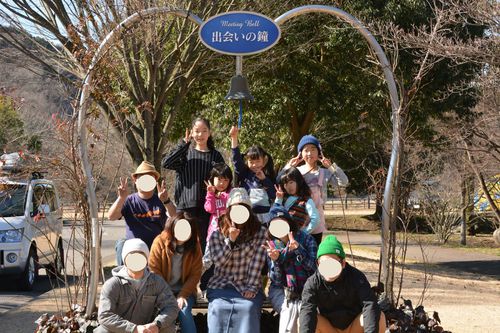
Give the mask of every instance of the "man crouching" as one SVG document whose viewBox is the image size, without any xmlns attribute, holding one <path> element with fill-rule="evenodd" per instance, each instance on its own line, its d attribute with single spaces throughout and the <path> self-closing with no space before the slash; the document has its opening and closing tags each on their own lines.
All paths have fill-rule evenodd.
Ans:
<svg viewBox="0 0 500 333">
<path fill-rule="evenodd" d="M 365 275 L 360 271 L 346 263 L 344 248 L 334 235 L 329 235 L 319 245 L 317 254 L 318 268 L 315 274 L 308 278 L 302 293 L 302 304 L 299 317 L 300 333 L 384 333 L 386 329 L 385 318 L 379 307 L 375 296 Z"/>
<path fill-rule="evenodd" d="M 99 326 L 93 332 L 100 333 L 114 332 L 119 333 L 147 333 L 170 332 L 175 331 L 175 321 L 178 315 L 178 308 L 176 299 L 163 277 L 150 272 L 147 266 L 149 253 L 148 246 L 141 240 L 136 238 L 127 240 L 124 244 L 122 252 L 123 266 L 118 266 L 112 270 L 113 277 L 107 280 L 104 284 L 101 291 L 98 315 Z"/>
</svg>

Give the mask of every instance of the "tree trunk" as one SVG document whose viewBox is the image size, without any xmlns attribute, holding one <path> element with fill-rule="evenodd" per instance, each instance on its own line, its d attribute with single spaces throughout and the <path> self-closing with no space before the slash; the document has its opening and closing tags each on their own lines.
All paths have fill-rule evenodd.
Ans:
<svg viewBox="0 0 500 333">
<path fill-rule="evenodd" d="M 469 161 L 469 165 L 470 165 L 474 173 L 479 181 L 481 188 L 494 214 L 496 221 L 497 228 L 500 225 L 500 211 L 492 197 L 487 186 L 482 173 L 478 169 L 475 164 L 474 157 L 470 153 L 469 148 L 467 142 L 464 141 L 464 143 Z"/>
<path fill-rule="evenodd" d="M 305 135 L 309 133 L 312 125 L 313 119 L 314 121 L 315 112 L 309 111 L 300 118 L 297 112 L 292 105 L 288 105 L 288 109 L 291 115 L 290 123 L 293 141 L 295 146 L 297 146 L 301 138 Z"/>
<path fill-rule="evenodd" d="M 462 199 L 461 226 L 461 236 L 460 245 L 466 245 L 466 241 L 467 229 L 470 223 L 470 217 L 472 213 L 473 209 L 473 202 L 472 198 L 473 190 L 473 180 L 470 175 L 466 175 L 462 177 L 461 189 Z"/>
</svg>

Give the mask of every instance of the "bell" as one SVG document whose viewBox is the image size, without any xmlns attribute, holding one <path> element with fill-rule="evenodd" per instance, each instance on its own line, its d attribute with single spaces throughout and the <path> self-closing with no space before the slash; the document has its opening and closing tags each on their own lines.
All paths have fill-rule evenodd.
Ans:
<svg viewBox="0 0 500 333">
<path fill-rule="evenodd" d="M 247 78 L 241 75 L 236 75 L 231 78 L 230 88 L 228 93 L 225 97 L 226 100 L 249 100 L 253 101 L 254 99 L 250 92 L 248 86 Z"/>
</svg>

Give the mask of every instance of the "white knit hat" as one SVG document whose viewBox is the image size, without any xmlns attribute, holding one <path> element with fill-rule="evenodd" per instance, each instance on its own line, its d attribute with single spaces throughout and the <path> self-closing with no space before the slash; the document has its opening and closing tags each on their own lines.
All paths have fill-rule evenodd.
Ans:
<svg viewBox="0 0 500 333">
<path fill-rule="evenodd" d="M 228 200 L 225 207 L 229 207 L 238 204 L 244 204 L 249 207 L 253 206 L 252 205 L 247 191 L 243 188 L 233 188 L 230 192 Z"/>
<path fill-rule="evenodd" d="M 122 253 L 122 259 L 124 263 L 126 258 L 128 254 L 135 251 L 144 253 L 147 259 L 149 256 L 149 250 L 147 244 L 139 238 L 136 238 L 132 239 L 126 240 L 123 246 Z"/>
</svg>

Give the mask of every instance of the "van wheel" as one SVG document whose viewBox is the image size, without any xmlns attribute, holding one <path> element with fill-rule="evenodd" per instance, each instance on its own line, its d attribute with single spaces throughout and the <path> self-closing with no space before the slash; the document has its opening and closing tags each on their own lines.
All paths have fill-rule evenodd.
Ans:
<svg viewBox="0 0 500 333">
<path fill-rule="evenodd" d="M 36 249 L 33 247 L 31 247 L 27 260 L 26 265 L 24 270 L 21 274 L 18 283 L 18 289 L 22 291 L 29 291 L 33 290 L 34 285 L 37 277 L 38 277 L 38 267 L 36 255 Z"/>
<path fill-rule="evenodd" d="M 63 275 L 64 265 L 64 253 L 62 243 L 60 240 L 58 243 L 58 248 L 56 256 L 54 262 L 48 266 L 46 270 L 49 277 L 50 278 L 56 279 L 62 276 Z"/>
</svg>

